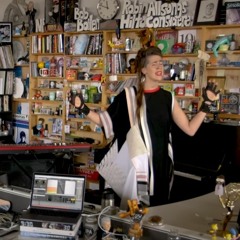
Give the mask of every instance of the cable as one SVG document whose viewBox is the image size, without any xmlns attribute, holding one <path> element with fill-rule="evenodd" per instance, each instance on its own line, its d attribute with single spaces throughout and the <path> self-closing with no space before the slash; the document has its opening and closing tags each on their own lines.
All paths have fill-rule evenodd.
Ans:
<svg viewBox="0 0 240 240">
<path fill-rule="evenodd" d="M 124 240 L 125 239 L 128 239 L 127 235 L 125 234 L 118 233 L 107 231 L 101 226 L 101 219 L 102 215 L 106 213 L 112 206 L 108 206 L 104 208 L 101 212 L 93 214 L 82 214 L 82 216 L 89 217 L 99 216 L 98 217 L 98 225 L 101 230 L 105 233 L 106 233 L 106 236 L 101 239 L 103 239 L 107 238 L 110 239 L 112 239 L 108 237 L 111 235 L 116 236 L 122 236 Z"/>
</svg>

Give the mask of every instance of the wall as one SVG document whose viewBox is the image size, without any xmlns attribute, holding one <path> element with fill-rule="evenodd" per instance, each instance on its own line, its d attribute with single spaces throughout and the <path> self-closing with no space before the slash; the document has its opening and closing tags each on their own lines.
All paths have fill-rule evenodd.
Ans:
<svg viewBox="0 0 240 240">
<path fill-rule="evenodd" d="M 98 2 L 98 0 L 79 0 L 80 8 L 86 7 L 87 10 L 95 17 L 97 17 L 98 16 L 96 7 Z M 49 6 L 49 4 L 45 4 L 45 2 L 48 3 L 52 1 L 53 0 L 32 0 L 30 1 L 34 2 L 34 6 L 37 10 L 37 13 L 35 18 L 45 18 L 45 5 L 48 6 Z M 3 21 L 4 17 L 4 14 L 7 8 L 10 3 L 16 3 L 20 4 L 25 3 L 29 3 L 30 0 L 10 0 L 12 1 L 6 0 L 1 0 L 0 19 L 0 21 Z M 189 0 L 189 1 L 191 5 L 189 8 L 189 13 L 191 13 L 195 11 L 195 7 L 193 3 L 193 2 L 197 2 L 197 0 Z M 142 2 L 147 3 L 155 1 L 153 0 L 138 0 L 138 2 Z M 123 5 L 124 0 L 119 0 L 121 8 L 122 7 Z M 116 18 L 120 18 L 121 14 L 121 9 L 120 10 L 120 11 Z M 233 0 L 225 0 L 222 2 L 230 2 Z M 181 2 L 186 0 L 180 0 L 180 2 Z M 24 9 L 22 9 L 22 10 L 24 14 Z M 134 2 L 134 0 L 131 1 Z M 236 0 L 239 1 L 240 1 L 240 0 Z"/>
</svg>

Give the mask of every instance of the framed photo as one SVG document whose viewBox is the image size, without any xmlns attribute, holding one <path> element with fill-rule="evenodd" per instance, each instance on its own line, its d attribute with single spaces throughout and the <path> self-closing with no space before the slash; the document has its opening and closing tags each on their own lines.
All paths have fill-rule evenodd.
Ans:
<svg viewBox="0 0 240 240">
<path fill-rule="evenodd" d="M 227 2 L 225 3 L 226 7 L 226 24 L 239 24 L 240 22 L 240 2 Z"/>
<path fill-rule="evenodd" d="M 217 89 L 218 87 L 218 89 L 222 89 L 222 93 L 224 90 L 224 89 L 226 78 L 225 76 L 208 76 L 207 79 L 207 81 L 215 81 L 218 85 Z"/>
<path fill-rule="evenodd" d="M 215 44 L 216 40 L 206 40 L 205 45 L 205 51 L 213 51 L 213 48 Z"/>
<path fill-rule="evenodd" d="M 0 22 L 0 29 L 1 43 L 11 43 L 12 39 L 12 23 L 10 22 Z"/>
<path fill-rule="evenodd" d="M 218 22 L 219 14 L 222 2 L 222 0 L 200 0 L 198 3 L 198 14 L 196 14 L 195 21 L 194 25 L 198 25 L 213 24 L 217 24 Z"/>
</svg>

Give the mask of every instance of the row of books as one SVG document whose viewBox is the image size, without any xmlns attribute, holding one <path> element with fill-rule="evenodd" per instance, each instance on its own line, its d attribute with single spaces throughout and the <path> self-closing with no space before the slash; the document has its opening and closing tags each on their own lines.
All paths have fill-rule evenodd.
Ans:
<svg viewBox="0 0 240 240">
<path fill-rule="evenodd" d="M 12 49 L 11 45 L 3 45 L 5 46 L 0 46 L 0 68 L 6 69 L 10 68 L 14 68 L 14 61 Z"/>
<path fill-rule="evenodd" d="M 10 96 L 8 95 L 2 95 L 4 96 L 0 96 L 0 112 L 6 112 L 10 111 L 10 102 L 9 100 Z"/>
<path fill-rule="evenodd" d="M 106 55 L 106 59 L 105 68 L 106 74 L 121 74 L 126 73 L 127 69 L 127 67 L 126 54 L 122 53 L 111 53 Z"/>
<path fill-rule="evenodd" d="M 80 34 L 82 35 L 75 35 L 66 37 L 65 54 L 73 55 L 77 55 L 81 54 L 86 55 L 101 55 L 102 53 L 103 34 L 94 34 L 90 35 L 84 34 Z"/>
<path fill-rule="evenodd" d="M 63 34 L 53 34 L 49 35 L 36 35 L 32 36 L 32 54 L 43 53 L 64 53 L 64 38 Z"/>
<path fill-rule="evenodd" d="M 13 94 L 14 77 L 14 75 L 13 71 L 0 71 L 0 93 L 1 95 L 6 94 Z"/>
</svg>

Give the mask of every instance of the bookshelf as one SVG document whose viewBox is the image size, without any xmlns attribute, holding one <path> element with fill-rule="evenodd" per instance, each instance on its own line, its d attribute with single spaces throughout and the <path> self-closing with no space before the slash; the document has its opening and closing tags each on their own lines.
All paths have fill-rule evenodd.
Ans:
<svg viewBox="0 0 240 240">
<path fill-rule="evenodd" d="M 65 33 L 65 52 L 66 90 L 78 91 L 81 90 L 86 103 L 92 110 L 98 111 L 106 108 L 105 89 L 102 83 L 104 69 L 103 56 L 103 31 L 87 31 L 85 32 L 79 32 Z M 103 134 L 100 128 L 85 118 L 84 114 L 78 115 L 73 106 L 69 105 L 67 107 L 66 124 L 70 130 L 66 135 L 66 139 L 76 141 L 89 138 L 93 139 L 94 143 L 98 144 L 103 142 Z"/>
<path fill-rule="evenodd" d="M 22 35 L 13 35 L 13 54 L 14 62 L 15 84 L 15 88 L 13 96 L 13 102 L 12 106 L 13 110 L 13 115 L 14 137 L 14 141 L 17 143 L 21 142 L 20 133 L 25 134 L 25 140 L 28 144 L 29 140 L 29 123 L 28 125 L 29 117 L 29 111 L 30 107 L 29 100 L 29 83 L 30 79 L 29 74 L 30 76 L 29 63 L 29 57 L 30 37 Z"/>
<path fill-rule="evenodd" d="M 29 95 L 30 113 L 31 117 L 29 120 L 29 134 L 31 143 L 35 143 L 42 142 L 40 143 L 65 142 L 64 125 L 65 107 L 64 94 L 64 49 L 63 51 L 64 42 L 63 33 L 59 32 L 48 32 L 46 33 L 33 33 L 30 37 L 30 87 Z"/>
<path fill-rule="evenodd" d="M 12 40 L 8 42 L 1 42 L 0 45 L 0 142 L 3 143 L 12 143 L 13 133 L 12 109 L 12 105 L 14 78 L 14 63 L 12 47 Z"/>
</svg>

